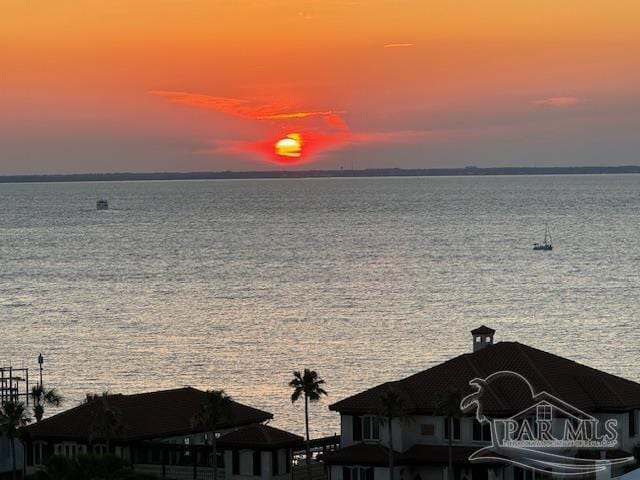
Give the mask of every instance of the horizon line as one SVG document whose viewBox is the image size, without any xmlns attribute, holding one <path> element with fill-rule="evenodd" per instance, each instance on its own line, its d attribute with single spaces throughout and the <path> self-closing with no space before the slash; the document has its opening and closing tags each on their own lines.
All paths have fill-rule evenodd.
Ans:
<svg viewBox="0 0 640 480">
<path fill-rule="evenodd" d="M 640 174 L 640 165 L 629 164 L 612 166 L 518 166 L 482 167 L 478 166 L 417 168 L 383 167 L 356 169 L 338 168 L 334 169 L 282 170 L 248 170 L 188 171 L 124 172 L 55 173 L 0 174 L 0 183 L 43 183 L 97 181 L 203 180 L 212 179 L 279 179 L 373 177 L 446 176 L 501 176 L 591 174 Z"/>
</svg>

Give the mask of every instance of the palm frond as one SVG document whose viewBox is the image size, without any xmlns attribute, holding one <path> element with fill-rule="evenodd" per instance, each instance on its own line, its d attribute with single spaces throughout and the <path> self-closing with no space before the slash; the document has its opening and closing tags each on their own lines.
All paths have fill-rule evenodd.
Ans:
<svg viewBox="0 0 640 480">
<path fill-rule="evenodd" d="M 303 392 L 303 389 L 300 387 L 295 387 L 294 391 L 291 396 L 291 402 L 294 403 L 299 400 Z"/>
</svg>

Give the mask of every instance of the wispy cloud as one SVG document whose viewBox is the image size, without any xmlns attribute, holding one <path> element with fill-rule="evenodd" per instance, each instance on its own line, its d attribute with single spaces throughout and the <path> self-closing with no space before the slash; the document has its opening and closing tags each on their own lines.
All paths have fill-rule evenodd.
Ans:
<svg viewBox="0 0 640 480">
<path fill-rule="evenodd" d="M 384 45 L 383 44 L 383 48 L 406 48 L 415 46 L 415 44 L 413 43 L 389 43 Z"/>
<path fill-rule="evenodd" d="M 579 98 L 571 96 L 560 96 L 556 97 L 552 97 L 533 101 L 533 103 L 540 105 L 545 105 L 555 107 L 566 107 L 575 105 L 582 102 Z"/>
<path fill-rule="evenodd" d="M 214 110 L 226 114 L 254 120 L 275 120 L 298 119 L 313 117 L 322 117 L 330 125 L 336 128 L 346 128 L 346 124 L 340 115 L 345 112 L 332 110 L 314 111 L 298 110 L 289 105 L 278 103 L 260 103 L 255 100 L 214 96 L 188 92 L 175 91 L 153 90 L 150 94 L 162 97 L 173 103 Z"/>
</svg>

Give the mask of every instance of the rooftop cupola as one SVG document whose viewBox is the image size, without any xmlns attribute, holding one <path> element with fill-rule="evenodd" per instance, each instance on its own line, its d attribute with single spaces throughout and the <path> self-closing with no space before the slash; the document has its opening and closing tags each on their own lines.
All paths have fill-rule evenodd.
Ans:
<svg viewBox="0 0 640 480">
<path fill-rule="evenodd" d="M 473 352 L 479 351 L 493 344 L 495 330 L 483 325 L 471 331 L 473 339 Z"/>
</svg>

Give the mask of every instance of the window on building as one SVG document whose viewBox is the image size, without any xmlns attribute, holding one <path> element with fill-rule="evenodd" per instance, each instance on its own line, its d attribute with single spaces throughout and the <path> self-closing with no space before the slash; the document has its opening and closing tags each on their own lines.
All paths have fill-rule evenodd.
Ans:
<svg viewBox="0 0 640 480">
<path fill-rule="evenodd" d="M 491 431 L 489 422 L 482 423 L 478 422 L 474 417 L 473 424 L 473 441 L 491 441 Z"/>
<path fill-rule="evenodd" d="M 36 465 L 42 465 L 44 460 L 43 456 L 43 444 L 38 442 L 33 444 L 33 464 Z"/>
<path fill-rule="evenodd" d="M 629 427 L 629 436 L 632 437 L 636 436 L 637 431 L 636 428 L 636 411 L 632 409 L 629 413 L 629 417 L 628 421 Z"/>
<path fill-rule="evenodd" d="M 285 473 L 290 473 L 291 469 L 291 452 L 288 448 L 285 452 Z"/>
<path fill-rule="evenodd" d="M 343 467 L 343 480 L 374 480 L 374 469 L 371 467 L 366 468 L 364 467 Z"/>
<path fill-rule="evenodd" d="M 216 464 L 218 468 L 223 468 L 224 466 L 224 459 L 223 452 L 218 451 L 217 453 L 216 451 Z M 214 460 L 213 453 L 207 453 L 205 459 L 206 457 L 207 465 L 209 466 L 213 466 L 214 464 Z M 184 455 L 188 456 L 188 452 Z"/>
<path fill-rule="evenodd" d="M 450 423 L 452 419 L 453 422 L 453 440 L 460 440 L 461 436 L 461 423 L 460 418 L 455 417 L 451 419 L 449 417 L 444 417 L 444 438 L 448 440 L 450 434 L 449 429 L 450 431 Z"/>
<path fill-rule="evenodd" d="M 78 454 L 79 453 L 78 448 L 75 444 L 65 444 L 64 447 L 64 453 L 63 453 L 66 458 L 76 458 Z"/>
<path fill-rule="evenodd" d="M 422 424 L 421 427 L 421 435 L 424 436 L 433 436 L 435 432 L 435 426 L 432 424 Z"/>
<path fill-rule="evenodd" d="M 518 467 L 514 467 L 514 480 L 534 480 L 534 478 L 533 471 L 529 469 L 525 469 Z"/>
<path fill-rule="evenodd" d="M 278 461 L 279 457 L 277 449 L 276 451 L 272 451 L 272 456 L 271 460 L 272 466 L 272 476 L 276 476 L 279 474 Z"/>
<path fill-rule="evenodd" d="M 235 476 L 240 474 L 240 454 L 239 450 L 235 449 L 233 450 L 232 451 L 232 472 Z"/>
<path fill-rule="evenodd" d="M 155 463 L 155 464 L 163 462 L 162 461 L 162 453 L 161 449 L 155 446 L 151 448 L 151 463 Z"/>
<path fill-rule="evenodd" d="M 362 439 L 362 417 L 358 416 L 353 416 L 352 419 L 352 430 L 353 440 L 356 441 L 361 441 Z"/>
<path fill-rule="evenodd" d="M 538 405 L 536 409 L 537 411 L 537 419 L 540 420 L 551 421 L 553 416 L 552 407 L 551 405 Z"/>
<path fill-rule="evenodd" d="M 92 448 L 93 449 L 93 453 L 97 456 L 102 456 L 106 455 L 107 451 L 106 450 L 106 445 L 102 444 L 94 444 Z"/>
<path fill-rule="evenodd" d="M 363 429 L 363 434 L 362 436 L 364 440 L 380 440 L 380 430 L 379 421 L 377 417 L 373 416 L 365 416 L 362 421 Z"/>
<path fill-rule="evenodd" d="M 261 476 L 262 472 L 262 461 L 261 463 L 262 456 L 260 451 L 254 451 L 253 454 L 253 475 L 256 476 Z"/>
</svg>

